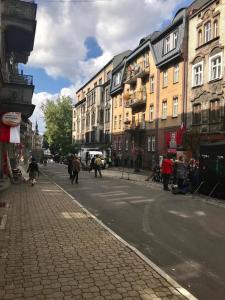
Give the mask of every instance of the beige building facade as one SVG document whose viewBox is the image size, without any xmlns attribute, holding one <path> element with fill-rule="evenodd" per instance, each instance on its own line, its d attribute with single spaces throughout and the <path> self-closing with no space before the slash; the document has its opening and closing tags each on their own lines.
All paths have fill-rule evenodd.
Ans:
<svg viewBox="0 0 225 300">
<path fill-rule="evenodd" d="M 225 55 L 224 51 L 225 41 L 225 0 L 217 1 L 204 1 L 204 5 L 200 7 L 196 7 L 195 3 L 190 7 L 189 16 L 189 41 L 188 52 L 189 56 L 188 75 L 188 125 L 190 130 L 190 134 L 199 135 L 200 143 L 210 143 L 225 140 L 225 101 L 224 96 L 225 86 L 224 67 Z"/>
</svg>

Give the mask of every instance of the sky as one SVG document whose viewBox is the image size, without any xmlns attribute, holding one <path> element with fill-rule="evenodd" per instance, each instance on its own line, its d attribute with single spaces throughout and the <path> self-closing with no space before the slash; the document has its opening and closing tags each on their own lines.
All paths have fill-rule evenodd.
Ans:
<svg viewBox="0 0 225 300">
<path fill-rule="evenodd" d="M 75 92 L 115 55 L 128 49 L 132 50 L 138 45 L 141 38 L 148 35 L 156 30 L 160 30 L 170 22 L 177 10 L 190 4 L 192 0 L 35 0 L 38 5 L 37 16 L 37 24 L 34 48 L 27 65 L 20 65 L 20 69 L 24 69 L 24 74 L 33 75 L 34 79 L 35 89 L 33 97 L 33 104 L 37 105 L 31 119 L 34 124 L 38 122 L 40 132 L 44 134 L 45 128 L 44 119 L 41 110 L 41 105 L 48 99 L 53 101 L 61 96 L 70 96 L 75 103 Z"/>
</svg>

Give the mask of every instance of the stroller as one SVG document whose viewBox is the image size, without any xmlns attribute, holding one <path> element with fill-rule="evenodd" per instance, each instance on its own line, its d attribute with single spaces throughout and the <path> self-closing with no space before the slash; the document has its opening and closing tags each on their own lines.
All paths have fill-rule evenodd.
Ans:
<svg viewBox="0 0 225 300">
<path fill-rule="evenodd" d="M 161 182 L 162 180 L 161 171 L 159 166 L 155 166 L 153 170 L 152 179 L 153 182 Z"/>
</svg>

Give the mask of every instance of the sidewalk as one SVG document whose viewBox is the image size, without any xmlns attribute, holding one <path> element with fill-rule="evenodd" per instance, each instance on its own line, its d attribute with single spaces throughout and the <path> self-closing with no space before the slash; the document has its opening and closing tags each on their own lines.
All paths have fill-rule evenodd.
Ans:
<svg viewBox="0 0 225 300">
<path fill-rule="evenodd" d="M 153 264 L 133 249 L 104 226 L 61 189 L 42 175 L 38 180 L 38 184 L 32 187 L 28 184 L 15 185 L 0 195 L 0 200 L 8 203 L 7 214 L 7 221 L 5 227 L 0 230 L 0 299 L 4 300 L 9 299 L 66 299 L 127 299 L 161 300 L 195 299 L 186 291 Z"/>
</svg>

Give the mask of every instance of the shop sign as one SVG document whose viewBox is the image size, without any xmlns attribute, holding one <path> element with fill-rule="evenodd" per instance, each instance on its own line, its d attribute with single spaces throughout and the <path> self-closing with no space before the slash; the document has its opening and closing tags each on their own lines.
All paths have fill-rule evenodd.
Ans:
<svg viewBox="0 0 225 300">
<path fill-rule="evenodd" d="M 21 113 L 19 112 L 10 112 L 3 114 L 3 115 L 1 120 L 3 124 L 11 127 L 15 127 L 19 125 L 21 122 Z"/>
</svg>

